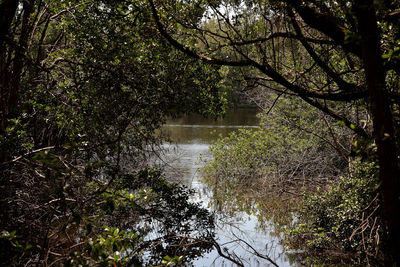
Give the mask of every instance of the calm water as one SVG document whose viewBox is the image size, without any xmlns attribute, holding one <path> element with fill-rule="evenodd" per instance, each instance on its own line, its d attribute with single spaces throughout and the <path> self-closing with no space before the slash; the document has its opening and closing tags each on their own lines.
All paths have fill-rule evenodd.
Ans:
<svg viewBox="0 0 400 267">
<path fill-rule="evenodd" d="M 217 120 L 194 115 L 169 120 L 163 130 L 168 133 L 173 143 L 164 144 L 166 151 L 160 158 L 160 163 L 166 166 L 171 178 L 182 183 L 188 187 L 197 190 L 193 201 L 199 201 L 211 211 L 215 213 L 217 220 L 217 240 L 221 247 L 228 249 L 230 254 L 235 254 L 241 258 L 245 266 L 270 266 L 269 262 L 252 254 L 252 250 L 243 242 L 234 241 L 240 239 L 248 243 L 260 253 L 268 255 L 280 266 L 291 266 L 287 257 L 284 253 L 283 248 L 279 243 L 280 239 L 273 234 L 274 230 L 272 224 L 266 223 L 260 224 L 255 215 L 237 211 L 233 216 L 228 216 L 222 211 L 217 211 L 211 207 L 210 203 L 213 196 L 210 188 L 202 182 L 198 169 L 204 164 L 204 160 L 209 160 L 211 156 L 208 149 L 212 141 L 221 136 L 226 136 L 231 132 L 241 128 L 256 128 L 258 123 L 256 115 L 257 110 L 253 108 L 244 108 L 229 111 L 225 118 Z M 194 266 L 236 266 L 230 262 L 219 256 L 215 250 L 194 262 Z"/>
</svg>

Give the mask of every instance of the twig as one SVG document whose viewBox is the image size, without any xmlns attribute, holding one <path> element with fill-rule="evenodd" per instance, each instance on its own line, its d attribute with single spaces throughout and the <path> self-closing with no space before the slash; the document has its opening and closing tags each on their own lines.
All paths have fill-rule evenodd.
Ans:
<svg viewBox="0 0 400 267">
<path fill-rule="evenodd" d="M 54 149 L 56 147 L 54 146 L 48 146 L 50 147 L 46 147 L 38 149 L 32 151 L 17 157 L 9 161 L 1 163 L 0 166 L 1 167 L 5 166 L 6 165 L 13 163 L 23 158 L 28 156 L 42 151 Z"/>
<path fill-rule="evenodd" d="M 253 254 L 268 261 L 273 265 L 277 267 L 279 267 L 276 262 L 272 260 L 269 256 L 260 254 L 257 250 L 246 241 L 238 237 L 233 233 L 233 234 L 238 240 L 238 241 L 242 242 L 248 246 L 249 248 L 253 250 Z"/>
</svg>

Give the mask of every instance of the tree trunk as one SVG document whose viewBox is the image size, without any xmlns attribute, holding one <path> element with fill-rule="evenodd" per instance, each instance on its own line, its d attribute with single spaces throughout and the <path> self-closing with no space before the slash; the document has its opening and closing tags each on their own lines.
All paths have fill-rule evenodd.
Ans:
<svg viewBox="0 0 400 267">
<path fill-rule="evenodd" d="M 400 181 L 400 172 L 398 164 L 398 150 L 396 143 L 392 111 L 385 90 L 385 74 L 382 61 L 380 47 L 380 41 L 375 10 L 373 5 L 373 1 L 362 1 L 360 0 L 355 2 L 359 31 L 361 37 L 362 55 L 370 101 L 374 130 L 374 136 L 377 148 L 377 152 L 379 167 L 379 172 L 382 214 L 385 226 L 384 246 L 385 252 L 385 266 L 400 266 Z"/>
<path fill-rule="evenodd" d="M 26 54 L 31 26 L 31 15 L 34 11 L 35 0 L 27 0 L 23 2 L 23 14 L 19 37 L 18 38 L 18 45 L 14 47 L 6 44 L 15 40 L 15 38 L 9 31 L 16 13 L 19 1 L 11 0 L 5 0 L 0 6 L 1 9 L 0 14 L 0 90 L 0 135 L 5 135 L 9 120 L 18 116 L 18 97 L 20 93 L 21 75 L 26 62 Z M 7 152 L 1 151 L 0 156 L 0 163 L 9 160 L 10 156 Z"/>
<path fill-rule="evenodd" d="M 2 134 L 6 127 L 7 115 L 7 105 L 9 93 L 10 77 L 10 73 L 9 62 L 7 62 L 7 57 L 10 52 L 7 48 L 6 43 L 6 38 L 11 39 L 9 35 L 9 31 L 16 13 L 19 1 L 17 0 L 4 0 L 0 5 L 0 134 Z"/>
</svg>

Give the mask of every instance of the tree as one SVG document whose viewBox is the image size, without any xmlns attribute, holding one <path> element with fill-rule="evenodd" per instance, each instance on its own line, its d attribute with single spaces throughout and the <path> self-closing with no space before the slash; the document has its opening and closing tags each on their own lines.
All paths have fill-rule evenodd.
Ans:
<svg viewBox="0 0 400 267">
<path fill-rule="evenodd" d="M 399 101 L 399 35 L 400 31 L 398 18 L 400 5 L 398 1 L 380 1 L 380 6 L 373 1 L 202 1 L 186 3 L 178 1 L 167 1 L 156 5 L 155 1 L 149 0 L 152 10 L 154 19 L 161 34 L 177 49 L 192 57 L 209 64 L 251 68 L 253 72 L 251 77 L 242 77 L 255 84 L 283 93 L 294 95 L 339 121 L 358 135 L 360 139 L 376 148 L 369 155 L 378 162 L 380 187 L 381 209 L 385 227 L 386 263 L 400 265 L 400 257 L 396 250 L 400 247 L 400 198 L 399 143 L 400 137 L 398 133 Z M 365 123 L 368 118 L 360 119 L 359 114 L 346 114 L 337 109 L 335 103 L 342 103 L 368 109 L 373 122 L 369 129 Z M 206 26 L 209 19 L 217 26 L 216 30 Z M 180 26 L 178 31 L 168 30 L 175 23 Z M 160 9 L 163 14 L 168 13 L 168 22 L 159 15 Z"/>
<path fill-rule="evenodd" d="M 177 251 L 178 256 L 187 255 L 187 261 L 210 248 L 212 243 L 204 243 L 191 251 L 192 244 L 183 236 L 193 231 L 187 220 L 197 218 L 198 239 L 210 239 L 212 235 L 212 217 L 198 205 L 188 202 L 188 191 L 166 183 L 157 172 L 148 170 L 147 159 L 150 147 L 161 142 L 155 133 L 167 116 L 187 112 L 206 114 L 217 113 L 223 109 L 223 98 L 219 92 L 218 82 L 220 78 L 217 67 L 205 66 L 170 49 L 169 45 L 157 35 L 146 1 L 22 1 L 6 0 L 0 2 L 0 186 L 3 193 L 0 199 L 0 262 L 11 265 L 42 264 L 77 261 L 83 264 L 114 264 L 125 261 L 160 264 L 166 253 Z M 149 250 L 155 243 L 152 259 L 141 257 L 140 251 Z M 152 230 L 159 230 L 159 236 L 145 242 L 143 238 Z M 160 229 L 152 229 L 143 222 L 159 222 Z M 184 239 L 188 248 L 172 249 Z"/>
</svg>

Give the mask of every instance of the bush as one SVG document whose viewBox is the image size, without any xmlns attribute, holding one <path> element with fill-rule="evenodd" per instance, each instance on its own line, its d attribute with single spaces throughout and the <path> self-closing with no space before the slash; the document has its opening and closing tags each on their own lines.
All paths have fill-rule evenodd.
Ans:
<svg viewBox="0 0 400 267">
<path fill-rule="evenodd" d="M 315 192 L 310 194 L 305 193 L 302 207 L 299 214 L 299 220 L 295 229 L 289 231 L 293 239 L 291 240 L 293 245 L 295 240 L 300 244 L 306 244 L 306 248 L 314 251 L 323 250 L 336 250 L 340 255 L 349 254 L 356 256 L 366 256 L 366 260 L 376 260 L 381 256 L 379 252 L 379 238 L 381 233 L 378 202 L 377 195 L 377 169 L 374 163 L 370 163 L 355 161 L 350 171 L 350 175 L 343 177 L 337 182 L 333 183 L 324 190 L 320 188 Z"/>
<path fill-rule="evenodd" d="M 213 158 L 203 169 L 207 182 L 211 185 L 248 184 L 257 183 L 264 188 L 268 187 L 280 192 L 285 192 L 289 190 L 296 192 L 300 186 L 315 186 L 315 184 L 322 184 L 326 181 L 343 173 L 346 168 L 347 163 L 342 155 L 348 153 L 343 149 L 349 143 L 349 136 L 347 132 L 340 131 L 337 123 L 327 121 L 323 114 L 289 98 L 285 98 L 275 107 L 276 113 L 274 114 L 264 111 L 259 114 L 261 120 L 260 127 L 256 129 L 242 129 L 216 141 L 210 148 Z M 330 132 L 335 133 L 333 137 L 322 137 L 330 136 Z M 338 149 L 342 154 L 338 155 Z M 336 138 L 330 141 L 329 138 Z"/>
<path fill-rule="evenodd" d="M 192 260 L 211 250 L 212 246 L 214 223 L 213 216 L 198 203 L 190 202 L 192 191 L 178 185 L 172 184 L 163 179 L 160 172 L 149 169 L 145 169 L 117 179 L 115 187 L 111 185 L 107 188 L 102 190 L 96 183 L 89 183 L 85 185 L 85 196 L 79 199 L 66 198 L 62 200 L 43 203 L 27 195 L 23 201 L 26 209 L 31 210 L 38 209 L 32 218 L 20 216 L 18 220 L 24 220 L 21 226 L 11 222 L 7 230 L 1 229 L 0 235 L 1 261 L 9 266 L 19 266 L 28 263 L 36 263 L 40 265 L 54 265 L 63 264 L 70 266 L 82 265 L 111 266 L 131 265 L 138 266 L 159 265 L 163 262 L 165 257 L 178 257 L 181 261 L 188 263 Z M 57 222 L 50 214 L 51 209 L 57 211 Z M 205 241 L 192 243 L 192 238 Z M 19 208 L 12 203 L 10 210 Z M 22 228 L 29 223 L 30 229 Z M 51 218 L 45 222 L 41 217 Z M 24 232 L 30 230 L 29 235 Z"/>
</svg>

